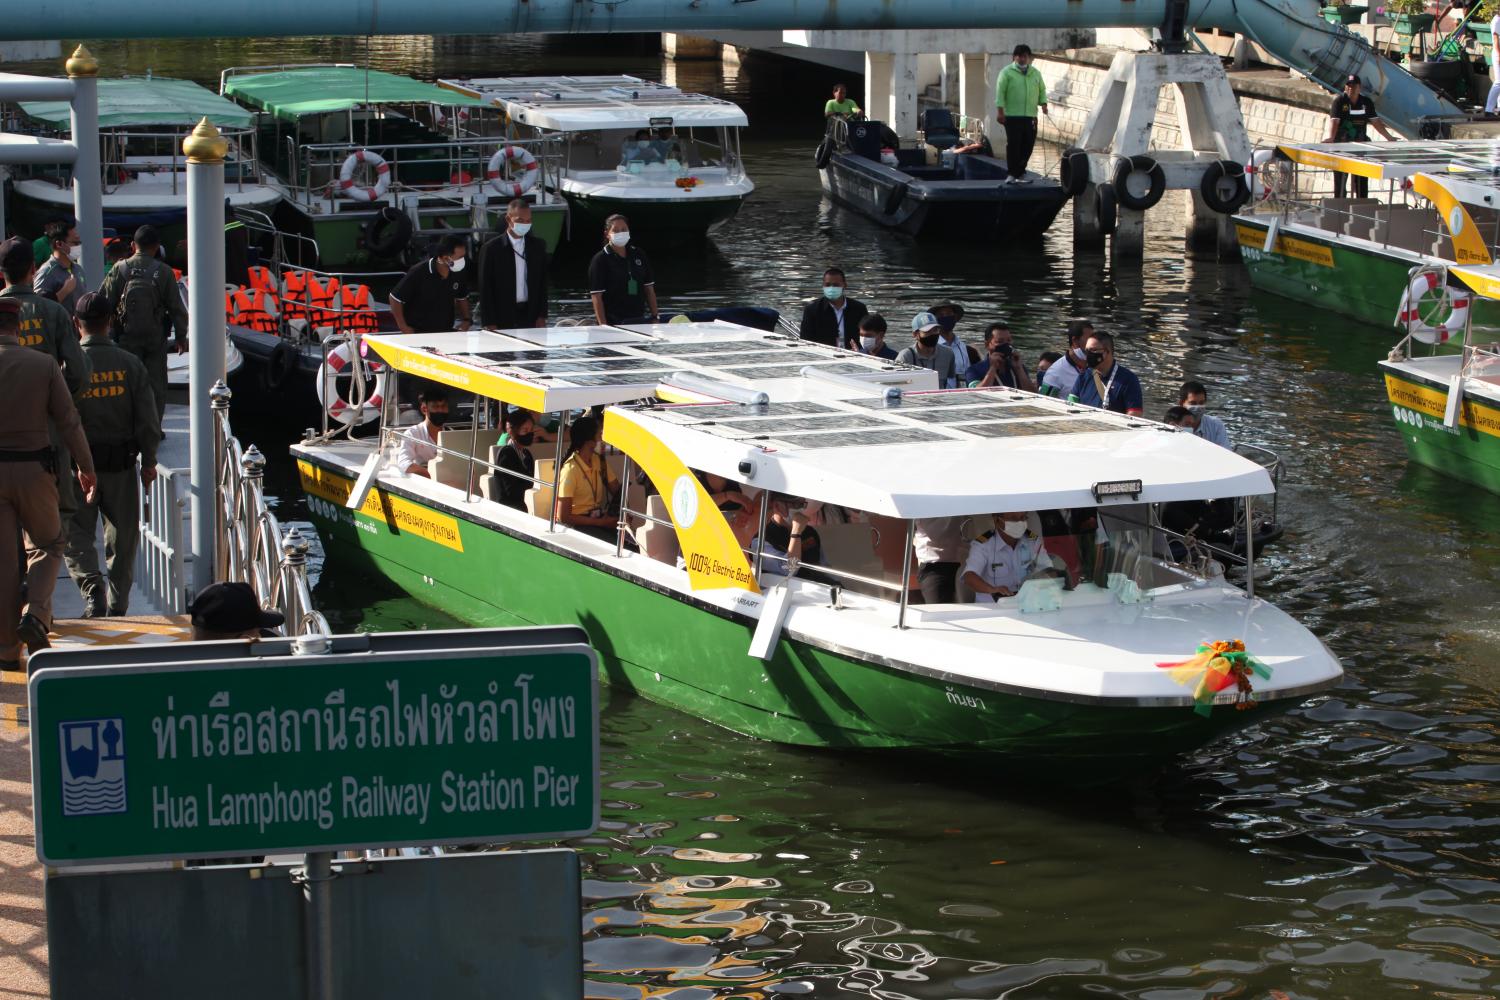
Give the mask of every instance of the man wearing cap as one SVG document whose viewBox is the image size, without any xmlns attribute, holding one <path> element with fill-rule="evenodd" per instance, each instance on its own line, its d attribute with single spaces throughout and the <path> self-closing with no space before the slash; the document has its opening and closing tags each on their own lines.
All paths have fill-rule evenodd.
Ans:
<svg viewBox="0 0 1500 1000">
<path fill-rule="evenodd" d="M 260 638 L 263 631 L 281 626 L 285 617 L 279 612 L 263 610 L 251 586 L 242 582 L 221 582 L 209 585 L 199 592 L 189 607 L 193 641 L 206 641 Z"/>
<path fill-rule="evenodd" d="M 85 501 L 94 498 L 95 480 L 92 459 L 78 414 L 57 362 L 23 346 L 19 338 L 22 304 L 16 296 L 0 296 L 0 399 L 5 401 L 6 419 L 0 422 L 0 668 L 16 670 L 22 641 L 32 652 L 47 647 L 52 618 L 51 602 L 64 546 L 49 429 L 54 427 L 71 452 Z M 23 609 L 20 566 L 23 555 L 17 546 L 23 529 L 35 548 L 27 554 L 24 583 L 27 602 Z"/>
<path fill-rule="evenodd" d="M 84 617 L 120 616 L 127 613 L 138 536 L 139 500 L 136 478 L 136 457 L 140 456 L 140 484 L 149 487 L 156 477 L 156 451 L 164 434 L 145 368 L 137 357 L 112 343 L 109 330 L 113 311 L 102 293 L 89 292 L 80 298 L 75 319 L 92 369 L 90 386 L 82 393 L 77 405 L 98 477 L 95 500 L 83 503 L 67 520 L 66 564 L 85 601 Z M 105 564 L 108 579 L 101 575 L 95 543 L 96 524 L 101 513 L 104 520 Z"/>
<path fill-rule="evenodd" d="M 912 323 L 914 344 L 901 351 L 897 358 L 898 362 L 934 371 L 938 374 L 939 388 L 953 388 L 956 378 L 955 355 L 950 351 L 939 346 L 942 328 L 936 316 L 929 312 L 923 312 L 914 317 Z"/>
<path fill-rule="evenodd" d="M 100 289 L 118 320 L 118 341 L 120 346 L 140 360 L 145 367 L 159 417 L 164 413 L 167 388 L 167 335 L 169 329 L 175 333 L 176 351 L 184 354 L 188 349 L 188 315 L 171 268 L 157 257 L 161 237 L 153 226 L 143 225 L 134 233 L 133 256 L 115 266 L 105 278 Z"/>
<path fill-rule="evenodd" d="M 927 310 L 936 317 L 941 327 L 939 346 L 952 352 L 955 358 L 955 371 L 961 374 L 974 364 L 981 360 L 979 353 L 963 342 L 956 334 L 956 325 L 963 319 L 964 311 L 962 306 L 950 301 L 938 304 Z"/>
<path fill-rule="evenodd" d="M 1334 99 L 1330 112 L 1329 133 L 1324 142 L 1365 142 L 1369 140 L 1368 129 L 1372 125 L 1387 139 L 1397 138 L 1378 118 L 1374 105 L 1369 97 L 1362 95 L 1362 83 L 1358 75 L 1350 74 L 1346 79 L 1342 93 Z M 1351 195 L 1361 198 L 1368 197 L 1368 177 L 1354 176 Z M 1334 176 L 1334 197 L 1344 198 L 1347 174 L 1335 171 Z"/>
</svg>

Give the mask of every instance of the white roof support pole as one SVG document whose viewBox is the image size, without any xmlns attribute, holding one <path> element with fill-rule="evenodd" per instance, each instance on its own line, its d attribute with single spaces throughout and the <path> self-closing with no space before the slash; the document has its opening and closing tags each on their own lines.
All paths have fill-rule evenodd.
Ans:
<svg viewBox="0 0 1500 1000">
<path fill-rule="evenodd" d="M 187 221 L 189 297 L 188 308 L 191 326 L 189 365 L 191 514 L 194 594 L 215 581 L 218 563 L 217 506 L 216 416 L 211 407 L 211 389 L 224 379 L 226 331 L 223 299 L 225 280 L 224 233 L 224 162 L 228 144 L 205 116 L 182 146 L 187 159 L 188 210 Z"/>
<path fill-rule="evenodd" d="M 98 106 L 98 63 L 84 46 L 80 44 L 64 66 L 75 88 L 71 103 L 71 138 L 78 151 L 73 166 L 74 211 L 78 235 L 82 244 L 83 268 L 90 290 L 97 289 L 104 278 L 104 259 L 102 235 L 102 179 Z"/>
</svg>

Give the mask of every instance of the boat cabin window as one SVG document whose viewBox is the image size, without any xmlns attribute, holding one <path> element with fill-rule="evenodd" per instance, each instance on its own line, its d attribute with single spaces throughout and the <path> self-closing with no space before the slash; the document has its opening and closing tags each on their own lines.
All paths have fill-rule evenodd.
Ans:
<svg viewBox="0 0 1500 1000">
<path fill-rule="evenodd" d="M 724 166 L 723 135 L 712 136 L 720 141 L 715 142 L 690 130 L 680 132 L 669 128 L 635 128 L 572 133 L 570 137 L 569 166 L 571 170 L 613 170 L 639 176 L 675 177 L 692 169 Z"/>
</svg>

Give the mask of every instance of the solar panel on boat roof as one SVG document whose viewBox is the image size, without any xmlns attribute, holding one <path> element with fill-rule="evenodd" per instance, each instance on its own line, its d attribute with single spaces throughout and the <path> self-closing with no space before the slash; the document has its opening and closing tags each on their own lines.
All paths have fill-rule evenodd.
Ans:
<svg viewBox="0 0 1500 1000">
<path fill-rule="evenodd" d="M 772 435 L 776 441 L 804 449 L 843 448 L 922 442 L 932 442 L 936 438 L 940 440 L 950 440 L 945 437 L 935 435 L 927 429 L 893 427 L 888 429 L 853 430 L 841 433 L 810 433 L 787 435 Z"/>
<path fill-rule="evenodd" d="M 516 362 L 539 361 L 558 359 L 587 358 L 623 358 L 628 356 L 622 352 L 614 349 L 602 347 L 578 347 L 574 348 L 533 349 L 519 349 L 512 351 L 499 351 L 477 352 L 466 355 L 454 355 L 461 358 L 482 358 L 488 361 L 508 365 Z"/>
<path fill-rule="evenodd" d="M 753 350 L 742 353 L 687 357 L 682 359 L 689 361 L 693 364 L 708 367 L 723 368 L 760 362 L 789 363 L 795 362 L 802 363 L 826 361 L 826 356 L 803 352 Z"/>
<path fill-rule="evenodd" d="M 644 387 L 654 386 L 669 370 L 653 371 L 619 372 L 604 374 L 565 374 L 553 376 L 560 383 L 581 386 L 613 386 L 640 385 Z"/>
<path fill-rule="evenodd" d="M 518 364 L 512 366 L 520 370 L 553 374 L 560 374 L 568 372 L 593 372 L 626 371 L 655 372 L 659 373 L 667 370 L 668 366 L 660 362 L 648 359 L 627 358 L 598 360 L 580 359 L 543 361 Z"/>
<path fill-rule="evenodd" d="M 656 411 L 657 416 L 675 423 L 690 424 L 699 424 L 710 421 L 718 422 L 741 418 L 737 423 L 751 417 L 758 418 L 765 423 L 765 418 L 798 415 L 813 415 L 837 413 L 836 409 L 821 403 L 801 401 L 770 402 L 763 405 L 735 403 L 705 404 L 661 408 Z"/>
<path fill-rule="evenodd" d="M 1111 432 L 1123 430 L 1121 426 L 1108 421 L 1088 418 L 1061 417 L 1047 420 L 1018 420 L 970 425 L 960 428 L 963 432 L 987 438 L 1094 432 Z"/>
<path fill-rule="evenodd" d="M 659 355 L 682 356 L 750 352 L 765 349 L 774 349 L 787 343 L 786 341 L 772 341 L 756 339 L 726 339 L 695 342 L 662 342 L 631 344 L 632 349 Z"/>
<path fill-rule="evenodd" d="M 862 398 L 848 400 L 851 404 L 870 409 L 891 409 L 896 410 L 917 409 L 940 406 L 959 406 L 1003 402 L 1012 397 L 1007 390 L 971 390 L 965 391 L 928 392 L 903 395 L 899 402 L 889 406 L 883 398 Z"/>
<path fill-rule="evenodd" d="M 927 408 L 924 412 L 908 413 L 908 417 L 930 423 L 954 424 L 995 420 L 1029 418 L 1060 415 L 1053 411 L 1034 406 L 1018 405 L 1020 406 L 948 407 Z"/>
<path fill-rule="evenodd" d="M 782 440 L 785 432 L 824 430 L 851 427 L 851 421 L 858 419 L 854 414 L 836 414 L 778 418 L 746 417 L 734 420 L 715 422 L 712 427 L 728 429 L 738 432 L 773 436 Z"/>
<path fill-rule="evenodd" d="M 770 364 L 740 368 L 722 368 L 718 371 L 747 379 L 777 379 L 798 377 L 805 364 L 769 365 Z M 827 371 L 831 366 L 813 363 L 812 367 Z M 780 360 L 774 357 L 765 360 Z M 870 369 L 857 369 L 861 371 L 867 371 Z"/>
</svg>

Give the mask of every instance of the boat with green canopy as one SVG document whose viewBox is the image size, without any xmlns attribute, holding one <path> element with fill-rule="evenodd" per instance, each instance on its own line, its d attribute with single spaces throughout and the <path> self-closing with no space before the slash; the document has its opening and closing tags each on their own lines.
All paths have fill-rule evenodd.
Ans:
<svg viewBox="0 0 1500 1000">
<path fill-rule="evenodd" d="M 262 170 L 257 136 L 250 112 L 190 81 L 152 76 L 98 80 L 104 226 L 128 238 L 140 224 L 154 224 L 161 230 L 169 254 L 184 235 L 187 199 L 186 164 L 181 142 L 204 117 L 218 127 L 229 146 L 225 164 L 225 194 L 230 207 L 270 213 L 283 198 L 283 187 Z M 18 231 L 35 237 L 49 220 L 73 215 L 72 171 L 65 166 L 15 167 L 12 189 L 12 223 Z M 65 101 L 29 101 L 18 104 L 21 122 L 38 134 L 62 138 L 71 134 L 70 105 Z"/>
<path fill-rule="evenodd" d="M 350 64 L 230 67 L 221 72 L 220 93 L 250 109 L 273 171 L 289 192 L 277 225 L 317 243 L 318 264 L 326 268 L 378 270 L 401 266 L 411 253 L 420 253 L 438 232 L 454 230 L 485 234 L 499 226 L 507 203 L 519 196 L 532 204 L 534 232 L 554 249 L 566 223 L 567 204 L 549 191 L 544 179 L 557 168 L 557 143 L 543 140 L 524 142 L 506 140 L 499 113 L 478 100 L 421 81 Z"/>
<path fill-rule="evenodd" d="M 1254 593 L 1254 553 L 1215 552 L 1166 526 L 1204 502 L 1272 493 L 1273 483 L 1263 466 L 1177 428 L 1004 388 L 939 391 L 934 372 L 721 322 L 365 336 L 364 343 L 395 371 L 452 387 L 454 412 L 433 443 L 435 455 L 416 475 L 393 392 L 379 390 L 380 434 L 312 436 L 292 449 L 328 561 L 383 575 L 410 594 L 475 625 L 582 624 L 601 653 L 602 679 L 745 734 L 796 745 L 967 755 L 998 754 L 1083 768 L 1088 776 L 1145 767 L 1264 715 L 1239 708 L 1290 706 L 1341 681 L 1341 664 L 1308 628 Z M 954 603 L 914 604 L 917 532 L 953 533 L 974 572 L 994 570 L 991 541 L 1002 527 L 1035 552 L 1036 566 L 1005 591 L 963 574 Z M 592 445 L 623 492 L 580 521 L 567 498 L 580 496 L 559 443 L 529 469 L 499 437 L 501 406 L 559 415 L 562 439 Z M 603 408 L 602 431 L 579 420 L 570 436 L 569 410 Z"/>
</svg>

